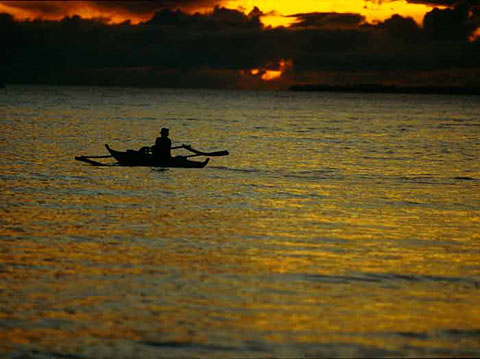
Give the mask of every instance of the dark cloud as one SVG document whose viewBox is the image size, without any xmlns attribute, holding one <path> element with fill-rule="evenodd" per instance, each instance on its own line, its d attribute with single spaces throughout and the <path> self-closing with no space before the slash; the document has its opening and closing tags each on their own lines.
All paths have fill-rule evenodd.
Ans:
<svg viewBox="0 0 480 359">
<path fill-rule="evenodd" d="M 72 1 L 1 1 L 1 3 L 13 8 L 29 11 L 43 17 L 49 15 L 60 15 L 65 14 L 65 10 L 73 6 L 79 7 L 83 6 L 107 12 L 125 12 L 138 15 L 146 14 L 150 14 L 162 9 L 196 9 L 201 7 L 205 8 L 214 8 L 216 1 L 214 0 L 132 0 L 128 1 L 75 1 L 72 5 Z"/>
<path fill-rule="evenodd" d="M 64 14 L 64 10 L 66 4 L 61 2 L 43 1 L 0 1 L 0 3 L 6 5 L 11 8 L 22 10 L 25 10 L 36 13 L 39 17 L 43 17 L 47 15 L 60 15 Z"/>
<path fill-rule="evenodd" d="M 298 20 L 291 26 L 297 28 L 305 28 L 328 29 L 354 29 L 359 27 L 365 20 L 363 16 L 358 14 L 344 13 L 306 13 L 302 14 L 296 14 L 288 16 L 293 17 Z"/>
<path fill-rule="evenodd" d="M 180 68 L 189 68 L 206 66 L 217 68 L 243 69 L 250 66 L 254 67 L 264 60 L 258 40 L 262 38 L 262 25 L 257 15 L 246 15 L 238 11 L 221 8 L 215 8 L 213 12 L 205 15 L 199 14 L 190 15 L 181 11 L 161 10 L 154 15 L 151 20 L 136 26 L 127 23 L 114 25 L 109 25 L 99 20 L 91 19 L 83 19 L 77 16 L 67 17 L 60 21 L 45 21 L 41 20 L 21 22 L 15 22 L 9 15 L 2 15 L 5 20 L 0 23 L 2 33 L 16 33 L 14 37 L 3 36 L 2 48 L 8 48 L 13 42 L 18 44 L 13 62 L 17 64 L 30 64 L 37 67 L 65 66 L 126 67 L 150 66 Z"/>
<path fill-rule="evenodd" d="M 460 2 L 451 9 L 450 8 L 443 10 L 435 9 L 425 15 L 424 22 L 424 29 L 427 34 L 434 39 L 456 40 L 460 40 L 464 39 L 473 33 L 480 25 L 480 18 L 472 15 L 471 8 L 467 2 Z"/>
<path fill-rule="evenodd" d="M 99 9 L 118 11 L 119 10 L 135 14 L 149 14 L 162 9 L 197 9 L 202 7 L 207 8 L 213 8 L 219 1 L 211 0 L 158 0 L 138 1 L 133 0 L 129 1 L 89 1 L 89 5 L 93 6 Z"/>
<path fill-rule="evenodd" d="M 167 26 L 173 26 L 191 31 L 196 29 L 199 30 L 210 30 L 227 31 L 231 29 L 237 30 L 241 29 L 250 30 L 255 29 L 259 30 L 263 27 L 260 19 L 261 14 L 256 7 L 248 16 L 238 11 L 225 8 L 215 7 L 211 13 L 207 14 L 203 14 L 197 13 L 193 14 L 188 14 L 180 10 L 174 10 L 166 9 L 156 12 L 150 20 L 144 23 L 144 25 Z"/>
<path fill-rule="evenodd" d="M 393 39 L 401 39 L 411 41 L 415 41 L 419 39 L 422 35 L 422 31 L 418 24 L 411 18 L 408 17 L 406 18 L 398 15 L 394 15 L 381 24 L 377 25 L 380 29 L 384 29 L 389 36 Z"/>
<path fill-rule="evenodd" d="M 477 17 L 468 5 L 463 4 L 443 10 L 435 9 L 426 15 L 424 27 L 419 26 L 412 19 L 396 15 L 378 25 L 366 24 L 361 16 L 353 14 L 342 15 L 331 13 L 297 14 L 298 23 L 290 28 L 264 28 L 260 21 L 261 12 L 257 9 L 248 15 L 239 11 L 217 7 L 208 14 L 190 14 L 180 10 L 161 9 L 150 20 L 136 25 L 126 23 L 113 25 L 99 20 L 83 19 L 77 16 L 67 17 L 60 21 L 37 20 L 20 22 L 5 14 L 0 15 L 0 43 L 5 54 L 0 60 L 0 80 L 6 82 L 138 85 L 180 87 L 254 87 L 263 82 L 258 77 L 250 76 L 250 68 L 269 69 L 269 64 L 278 64 L 280 60 L 291 60 L 293 65 L 283 77 L 283 81 L 318 81 L 324 73 L 334 74 L 339 79 L 365 79 L 371 76 L 379 81 L 390 81 L 398 73 L 397 80 L 414 79 L 451 79 L 445 73 L 456 71 L 455 81 L 472 81 L 468 74 L 479 74 L 480 60 L 480 40 L 472 41 L 472 34 L 478 27 Z M 346 78 L 337 74 L 349 74 Z"/>
</svg>

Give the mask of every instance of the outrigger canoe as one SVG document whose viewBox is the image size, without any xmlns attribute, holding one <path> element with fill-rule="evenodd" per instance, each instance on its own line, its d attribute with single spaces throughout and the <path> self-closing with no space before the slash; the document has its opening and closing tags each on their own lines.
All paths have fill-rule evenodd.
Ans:
<svg viewBox="0 0 480 359">
<path fill-rule="evenodd" d="M 209 163 L 209 158 L 202 162 L 190 160 L 183 156 L 177 156 L 165 161 L 160 161 L 151 154 L 135 150 L 117 151 L 112 149 L 106 144 L 105 146 L 114 159 L 122 166 L 138 166 L 161 167 L 197 168 L 203 168 Z"/>
<path fill-rule="evenodd" d="M 173 147 L 171 149 L 176 149 L 183 148 L 193 153 L 192 155 L 184 156 L 179 156 L 173 157 L 167 160 L 161 160 L 152 155 L 147 146 L 138 151 L 134 150 L 118 151 L 111 149 L 106 143 L 106 147 L 110 155 L 90 156 L 76 156 L 75 160 L 81 161 L 96 166 L 111 166 L 112 164 L 101 163 L 91 159 L 94 158 L 110 158 L 112 157 L 118 162 L 114 165 L 129 166 L 167 167 L 192 168 L 203 168 L 209 163 L 209 158 L 202 162 L 189 160 L 188 157 L 203 156 L 209 157 L 214 156 L 225 156 L 229 154 L 227 150 L 210 152 L 204 152 L 194 149 L 189 145 L 184 145 Z"/>
</svg>

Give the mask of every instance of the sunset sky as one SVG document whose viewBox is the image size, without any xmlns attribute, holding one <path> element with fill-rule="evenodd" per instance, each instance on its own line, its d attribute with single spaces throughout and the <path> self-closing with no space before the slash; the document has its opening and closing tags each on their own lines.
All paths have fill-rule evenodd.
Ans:
<svg viewBox="0 0 480 359">
<path fill-rule="evenodd" d="M 139 85 L 177 87 L 261 88 L 285 88 L 294 84 L 347 84 L 376 82 L 401 85 L 480 85 L 480 7 L 477 1 L 425 0 L 354 0 L 344 1 L 322 0 L 224 0 L 154 0 L 150 1 L 0 1 L 0 40 L 7 54 L 0 62 L 0 81 L 41 83 Z"/>
<path fill-rule="evenodd" d="M 148 20 L 156 10 L 164 8 L 179 9 L 189 12 L 210 12 L 214 6 L 219 6 L 242 11 L 248 13 L 256 7 L 263 11 L 262 22 L 266 25 L 277 26 L 282 25 L 287 26 L 295 21 L 292 15 L 302 13 L 325 12 L 350 13 L 362 14 L 369 22 L 385 20 L 395 14 L 413 17 L 417 22 L 421 23 L 423 16 L 435 6 L 445 8 L 446 1 L 429 2 L 425 1 L 409 2 L 405 0 L 351 0 L 345 1 L 323 0 L 299 0 L 295 1 L 287 0 L 226 0 L 222 1 L 210 0 L 151 1 L 0 1 L 0 10 L 14 15 L 19 19 L 33 18 L 54 19 L 60 19 L 65 16 L 79 15 L 83 17 L 103 17 L 108 18 L 115 22 L 130 20 L 134 23 Z"/>
</svg>

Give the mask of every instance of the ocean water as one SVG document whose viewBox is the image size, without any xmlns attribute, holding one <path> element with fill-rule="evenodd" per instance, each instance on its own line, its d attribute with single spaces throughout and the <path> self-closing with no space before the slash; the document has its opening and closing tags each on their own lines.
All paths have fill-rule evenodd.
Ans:
<svg viewBox="0 0 480 359">
<path fill-rule="evenodd" d="M 480 98 L 472 96 L 314 93 L 71 87 L 13 86 L 0 92 L 0 182 L 0 356 L 8 358 L 38 358 L 279 357 L 426 357 L 480 356 Z M 230 150 L 230 156 L 213 157 L 205 169 L 171 169 L 113 166 L 95 167 L 73 160 L 76 155 L 106 155 L 105 143 L 119 150 L 153 144 L 161 127 L 168 127 L 174 145 L 187 143 L 202 151 Z"/>
</svg>

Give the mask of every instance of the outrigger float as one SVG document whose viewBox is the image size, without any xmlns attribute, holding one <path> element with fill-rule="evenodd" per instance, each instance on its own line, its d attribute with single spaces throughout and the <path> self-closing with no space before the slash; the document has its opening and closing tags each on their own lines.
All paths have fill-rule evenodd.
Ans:
<svg viewBox="0 0 480 359">
<path fill-rule="evenodd" d="M 111 148 L 106 144 L 106 148 L 111 155 L 97 156 L 76 156 L 75 160 L 87 163 L 94 166 L 110 166 L 109 164 L 105 164 L 91 159 L 94 158 L 110 158 L 112 157 L 118 162 L 114 165 L 127 166 L 167 167 L 188 168 L 204 168 L 208 163 L 210 159 L 207 157 L 221 156 L 225 156 L 230 153 L 227 151 L 204 152 L 194 149 L 188 145 L 183 145 L 175 147 L 172 147 L 172 149 L 184 148 L 193 153 L 192 155 L 184 156 L 178 156 L 165 160 L 159 159 L 153 156 L 150 152 L 143 150 L 135 150 L 117 151 Z M 197 156 L 206 156 L 207 158 L 203 161 L 194 161 L 187 159 L 190 157 L 195 157 Z"/>
</svg>

